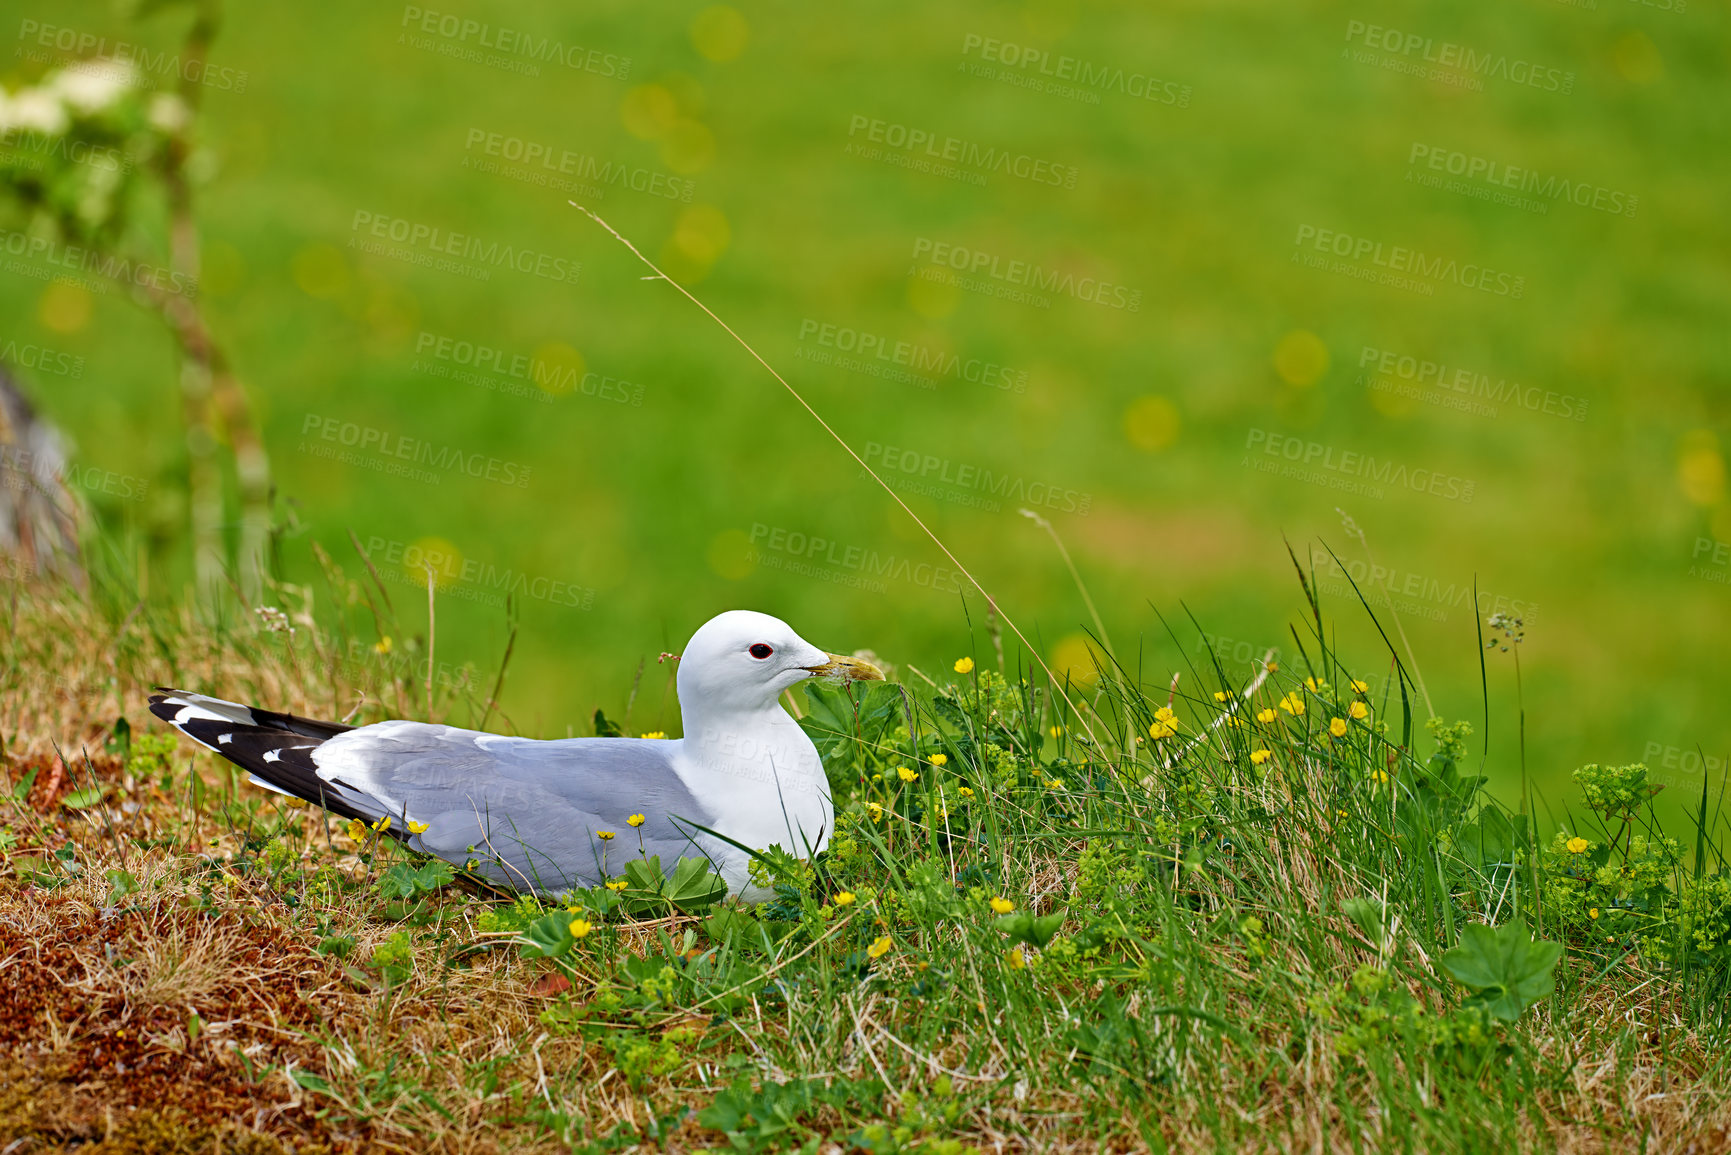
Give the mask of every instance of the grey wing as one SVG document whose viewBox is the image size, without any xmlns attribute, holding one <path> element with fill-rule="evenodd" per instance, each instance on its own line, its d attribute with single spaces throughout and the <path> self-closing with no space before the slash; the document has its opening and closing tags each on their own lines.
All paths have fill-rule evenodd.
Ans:
<svg viewBox="0 0 1731 1155">
<path fill-rule="evenodd" d="M 595 739 L 539 741 L 419 723 L 386 722 L 341 734 L 318 747 L 314 754 L 320 778 L 363 793 L 410 832 L 409 846 L 463 865 L 473 859 L 478 872 L 511 887 L 553 893 L 618 877 L 628 862 L 641 856 L 658 856 L 666 873 L 683 857 L 715 857 L 720 848 L 694 828 L 715 824 L 674 768 L 683 743 L 675 740 Z M 640 828 L 629 825 L 636 813 L 645 816 Z"/>
</svg>

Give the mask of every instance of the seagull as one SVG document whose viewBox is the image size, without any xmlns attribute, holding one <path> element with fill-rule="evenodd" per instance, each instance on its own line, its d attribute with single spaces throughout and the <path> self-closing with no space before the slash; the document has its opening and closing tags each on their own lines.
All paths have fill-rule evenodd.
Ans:
<svg viewBox="0 0 1731 1155">
<path fill-rule="evenodd" d="M 639 856 L 656 856 L 669 876 L 683 857 L 703 857 L 743 902 L 762 902 L 773 893 L 748 879 L 752 853 L 776 846 L 801 858 L 821 852 L 834 828 L 833 802 L 821 761 L 812 740 L 778 702 L 783 690 L 816 676 L 842 682 L 884 678 L 868 661 L 827 653 L 803 640 L 788 624 L 768 614 L 734 609 L 701 625 L 678 659 L 676 682 L 685 735 L 681 739 L 590 738 L 538 740 L 397 719 L 353 728 L 167 688 L 149 698 L 151 713 L 248 772 L 251 783 L 382 830 L 409 848 L 469 869 L 500 886 L 549 895 L 603 884 Z"/>
</svg>

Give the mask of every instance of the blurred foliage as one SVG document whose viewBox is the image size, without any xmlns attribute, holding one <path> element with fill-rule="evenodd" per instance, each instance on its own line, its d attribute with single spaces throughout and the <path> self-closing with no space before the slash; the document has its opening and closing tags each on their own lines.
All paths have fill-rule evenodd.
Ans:
<svg viewBox="0 0 1731 1155">
<path fill-rule="evenodd" d="M 1568 87 L 1410 76 L 1411 56 L 1367 47 L 1366 12 L 1337 6 L 1159 11 L 1109 4 L 814 9 L 687 4 L 656 13 L 613 2 L 562 13 L 478 0 L 453 10 L 237 6 L 200 66 L 200 299 L 258 409 L 276 480 L 282 576 L 318 591 L 315 546 L 352 560 L 358 538 L 412 634 L 436 573 L 438 663 L 497 669 L 511 593 L 524 627 L 494 723 L 543 736 L 585 733 L 599 706 L 631 732 L 678 729 L 669 668 L 638 668 L 718 609 L 743 605 L 777 612 L 818 644 L 920 665 L 934 652 L 996 661 L 964 635 L 985 613 L 948 560 L 736 344 L 565 202 L 588 203 L 756 345 L 946 542 L 1057 669 L 1089 682 L 1103 640 L 1151 685 L 1218 661 L 1244 671 L 1269 650 L 1293 664 L 1284 534 L 1336 609 L 1364 593 L 1397 646 L 1409 638 L 1434 714 L 1479 719 L 1481 659 L 1494 695 L 1513 682 L 1511 654 L 1477 652 L 1473 623 L 1499 611 L 1522 620 L 1526 759 L 1539 800 L 1556 808 L 1571 768 L 1595 759 L 1651 764 L 1668 829 L 1683 833 L 1712 758 L 1715 806 L 1730 738 L 1718 707 L 1731 555 L 1726 473 L 1725 241 L 1721 7 L 1402 5 L 1375 14 L 1383 28 L 1569 76 Z M 66 229 L 148 231 L 122 211 L 187 71 L 183 7 L 124 17 L 94 0 L 23 9 L 0 83 L 15 98 L 75 58 L 128 54 L 140 83 L 132 98 L 71 120 L 77 138 L 126 158 L 118 170 L 45 156 L 28 129 L 0 141 L 9 183 L 35 198 L 0 221 L 0 341 L 84 358 L 81 376 L 24 371 L 87 467 L 150 483 L 141 501 L 87 485 L 119 555 L 146 558 L 140 584 L 153 597 L 188 581 L 185 441 L 171 400 L 175 353 L 159 331 L 29 242 L 46 214 Z M 1520 299 L 1440 281 L 1422 293 L 1304 265 L 1323 231 L 1523 278 Z M 1011 261 L 1140 293 L 1135 312 L 1054 293 L 1047 307 L 991 295 Z M 992 148 L 1073 174 L 1053 183 L 961 163 L 957 180 L 891 140 L 916 131 L 963 157 Z M 1456 773 L 1515 797 L 1520 727 L 1477 732 Z M 1355 453 L 1446 481 L 1357 493 L 1339 463 Z M 1025 504 L 1052 520 L 1102 613 L 1103 639 L 1053 543 L 1015 512 Z M 1151 99 L 1063 78 L 1083 66 L 1155 76 Z M 930 272 L 937 245 L 951 245 L 988 293 Z M 1474 411 L 1452 382 L 1521 388 Z M 1341 613 L 1343 643 L 1376 640 L 1375 625 Z M 315 609 L 368 614 L 338 591 Z"/>
</svg>

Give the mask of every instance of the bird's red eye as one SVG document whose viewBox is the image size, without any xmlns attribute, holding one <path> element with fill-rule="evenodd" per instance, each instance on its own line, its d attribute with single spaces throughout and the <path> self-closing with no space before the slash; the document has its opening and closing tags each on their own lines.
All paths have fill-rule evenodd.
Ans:
<svg viewBox="0 0 1731 1155">
<path fill-rule="evenodd" d="M 749 647 L 749 653 L 755 658 L 761 660 L 766 659 L 772 655 L 773 651 L 772 647 L 763 643 L 757 643 Z"/>
</svg>

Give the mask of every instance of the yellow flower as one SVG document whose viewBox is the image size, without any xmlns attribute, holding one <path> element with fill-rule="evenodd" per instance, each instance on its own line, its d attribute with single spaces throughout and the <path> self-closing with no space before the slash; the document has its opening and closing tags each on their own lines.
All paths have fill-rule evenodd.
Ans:
<svg viewBox="0 0 1731 1155">
<path fill-rule="evenodd" d="M 1279 702 L 1280 708 L 1295 716 L 1305 712 L 1305 700 L 1295 692 L 1289 692 Z"/>
<path fill-rule="evenodd" d="M 1050 737 L 1055 739 L 1061 736 L 1064 732 L 1064 728 L 1060 726 L 1054 725 L 1048 728 L 1048 733 Z"/>
<path fill-rule="evenodd" d="M 1276 720 L 1277 715 L 1273 707 L 1261 709 L 1255 716 L 1257 721 L 1266 724 L 1271 724 Z"/>
<path fill-rule="evenodd" d="M 833 902 L 835 906 L 842 907 L 853 904 L 856 900 L 856 896 L 851 892 L 844 891 L 836 893 L 833 897 Z"/>
<path fill-rule="evenodd" d="M 392 650 L 393 646 L 393 642 L 391 637 L 387 635 L 380 638 L 380 640 L 374 644 L 373 648 L 375 652 L 381 655 L 389 654 Z"/>
<path fill-rule="evenodd" d="M 1370 687 L 1366 682 L 1352 678 L 1350 685 L 1354 692 L 1359 694 L 1363 694 L 1367 693 Z"/>
<path fill-rule="evenodd" d="M 1230 695 L 1226 691 L 1218 690 L 1214 692 L 1214 699 L 1219 702 L 1225 702 L 1230 699 Z"/>
<path fill-rule="evenodd" d="M 641 813 L 630 815 L 627 821 L 629 825 L 634 828 L 642 826 L 646 821 L 645 816 Z"/>
<path fill-rule="evenodd" d="M 954 671 L 958 674 L 966 674 L 970 672 L 974 669 L 975 663 L 971 657 L 962 657 L 954 663 Z"/>
<path fill-rule="evenodd" d="M 1173 736 L 1176 732 L 1175 727 L 1167 722 L 1157 721 L 1150 726 L 1150 736 L 1157 740 Z"/>
<path fill-rule="evenodd" d="M 1368 777 L 1372 782 L 1380 784 L 1386 784 L 1389 779 L 1387 772 L 1382 770 L 1370 770 Z"/>
<path fill-rule="evenodd" d="M 586 920 L 580 918 L 572 921 L 569 925 L 569 933 L 573 939 L 582 939 L 592 931 L 592 925 Z"/>
<path fill-rule="evenodd" d="M 604 830 L 596 831 L 596 837 L 603 841 L 607 841 L 612 840 L 615 836 L 615 832 Z"/>
<path fill-rule="evenodd" d="M 347 828 L 347 833 L 350 838 L 358 842 L 365 840 L 367 833 L 367 826 L 358 819 L 350 819 Z"/>
<path fill-rule="evenodd" d="M 1589 841 L 1583 838 L 1577 836 L 1569 839 L 1566 844 L 1566 849 L 1573 854 L 1578 854 L 1587 850 L 1590 845 Z"/>
<path fill-rule="evenodd" d="M 1013 970 L 1020 970 L 1025 968 L 1027 961 L 1022 948 L 1017 946 L 1006 953 L 1006 964 Z"/>
<path fill-rule="evenodd" d="M 1175 723 L 1175 712 L 1168 706 L 1163 706 L 1157 709 L 1154 716 L 1157 721 L 1167 723 Z"/>
<path fill-rule="evenodd" d="M 1267 762 L 1272 756 L 1271 750 L 1264 748 L 1251 751 L 1250 758 L 1253 764 L 1257 765 L 1261 765 Z"/>
<path fill-rule="evenodd" d="M 1368 716 L 1369 710 L 1365 703 L 1355 700 L 1349 704 L 1348 710 L 1349 716 L 1354 719 L 1361 720 Z"/>
<path fill-rule="evenodd" d="M 892 940 L 890 936 L 886 935 L 878 938 L 867 947 L 867 955 L 874 960 L 880 958 L 890 950 L 892 945 Z"/>
<path fill-rule="evenodd" d="M 970 788 L 964 786 L 959 788 L 959 792 L 962 797 L 967 798 L 973 797 L 975 792 Z"/>
<path fill-rule="evenodd" d="M 1590 918 L 1597 920 L 1600 916 L 1600 910 L 1597 908 L 1591 908 L 1588 913 Z"/>
<path fill-rule="evenodd" d="M 1048 789 L 1058 790 L 1062 790 L 1065 784 L 1062 779 L 1050 779 L 1045 782 Z"/>
<path fill-rule="evenodd" d="M 605 883 L 607 889 L 616 893 L 624 890 L 628 885 L 627 879 L 622 878 L 610 880 Z"/>
<path fill-rule="evenodd" d="M 389 830 L 392 820 L 390 816 L 383 816 L 372 824 L 371 829 L 382 833 Z"/>
<path fill-rule="evenodd" d="M 883 808 L 881 804 L 873 802 L 867 804 L 867 808 L 870 818 L 874 823 L 879 822 L 882 818 L 883 812 Z"/>
<path fill-rule="evenodd" d="M 1330 720 L 1328 729 L 1330 734 L 1337 738 L 1344 737 L 1348 731 L 1348 723 L 1342 718 L 1336 717 Z"/>
<path fill-rule="evenodd" d="M 904 766 L 897 768 L 898 777 L 905 783 L 911 783 L 919 777 L 918 772 Z"/>
<path fill-rule="evenodd" d="M 1318 690 L 1318 685 L 1313 677 L 1308 677 L 1304 680 L 1307 687 L 1314 692 Z"/>
<path fill-rule="evenodd" d="M 941 767 L 947 764 L 947 755 L 942 753 L 936 753 L 929 756 L 928 761 L 933 767 Z"/>
<path fill-rule="evenodd" d="M 993 897 L 989 902 L 991 909 L 1000 915 L 1009 913 L 1014 910 L 1014 904 L 1008 900 L 1001 897 Z"/>
<path fill-rule="evenodd" d="M 407 824 L 410 834 L 417 835 L 423 833 L 430 828 L 428 823 L 411 820 Z"/>
<path fill-rule="evenodd" d="M 657 730 L 644 733 L 640 736 L 642 739 L 655 740 L 665 739 L 667 736 L 666 732 Z"/>
</svg>

